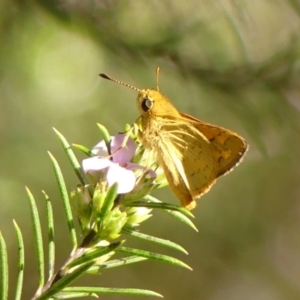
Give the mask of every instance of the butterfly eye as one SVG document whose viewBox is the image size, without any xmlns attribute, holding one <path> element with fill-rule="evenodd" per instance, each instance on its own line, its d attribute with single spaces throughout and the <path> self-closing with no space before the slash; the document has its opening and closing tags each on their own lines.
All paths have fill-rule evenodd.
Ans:
<svg viewBox="0 0 300 300">
<path fill-rule="evenodd" d="M 147 98 L 144 98 L 142 102 L 141 106 L 143 110 L 144 111 L 146 112 L 150 110 L 153 105 L 153 101 Z"/>
</svg>

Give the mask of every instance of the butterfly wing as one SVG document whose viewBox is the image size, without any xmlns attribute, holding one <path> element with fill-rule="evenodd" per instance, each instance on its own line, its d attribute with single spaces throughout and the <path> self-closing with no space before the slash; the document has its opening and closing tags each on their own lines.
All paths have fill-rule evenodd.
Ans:
<svg viewBox="0 0 300 300">
<path fill-rule="evenodd" d="M 149 145 L 149 139 L 147 145 L 154 151 L 159 163 L 163 168 L 167 179 L 171 188 L 174 193 L 180 200 L 182 206 L 192 210 L 196 205 L 194 199 L 199 197 L 208 191 L 215 181 L 218 170 L 218 165 L 213 155 L 213 149 L 208 139 L 196 128 L 190 125 L 186 120 L 169 116 L 164 116 L 162 121 L 158 116 L 156 120 L 160 126 L 155 139 L 151 137 L 152 145 Z M 153 128 L 158 127 L 154 124 Z"/>
<path fill-rule="evenodd" d="M 204 122 L 193 117 L 189 115 L 181 113 L 182 117 L 187 119 L 193 121 L 193 125 L 206 137 L 212 145 L 213 149 L 214 156 L 219 165 L 218 169 L 217 176 L 218 177 L 227 173 L 232 170 L 235 166 L 239 164 L 248 147 L 246 141 L 242 137 L 235 133 L 227 129 Z"/>
</svg>

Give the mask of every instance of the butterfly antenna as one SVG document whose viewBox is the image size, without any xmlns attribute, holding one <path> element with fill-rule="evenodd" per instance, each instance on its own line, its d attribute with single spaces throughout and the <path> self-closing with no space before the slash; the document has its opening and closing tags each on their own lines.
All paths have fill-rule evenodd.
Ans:
<svg viewBox="0 0 300 300">
<path fill-rule="evenodd" d="M 114 79 L 103 73 L 100 73 L 99 76 L 103 78 L 114 82 L 125 86 L 130 88 L 139 92 L 141 92 L 141 90 L 131 85 L 125 83 L 121 81 Z"/>
<path fill-rule="evenodd" d="M 159 91 L 159 83 L 158 85 L 159 79 L 160 67 L 157 67 L 156 70 L 156 86 L 158 93 Z"/>
</svg>

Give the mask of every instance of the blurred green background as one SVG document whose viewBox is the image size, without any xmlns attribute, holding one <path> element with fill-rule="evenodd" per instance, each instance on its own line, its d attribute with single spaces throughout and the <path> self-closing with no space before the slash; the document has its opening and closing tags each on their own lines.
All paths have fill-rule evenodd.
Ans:
<svg viewBox="0 0 300 300">
<path fill-rule="evenodd" d="M 62 207 L 47 150 L 54 154 L 62 167 L 68 187 L 75 187 L 78 182 L 52 129 L 57 128 L 72 143 L 79 143 L 91 147 L 100 140 L 96 122 L 104 124 L 112 134 L 122 131 L 125 123 L 132 123 L 138 116 L 134 91 L 99 78 L 98 74 L 103 71 L 115 78 L 142 88 L 155 86 L 155 67 L 161 66 L 160 91 L 171 98 L 178 109 L 205 121 L 232 129 L 246 138 L 250 145 L 246 158 L 230 175 L 221 178 L 211 191 L 201 199 L 194 213 L 199 234 L 160 212 L 154 212 L 154 217 L 142 226 L 143 231 L 180 243 L 189 251 L 189 257 L 157 247 L 152 249 L 180 258 L 193 268 L 193 272 L 150 261 L 117 269 L 105 270 L 101 276 L 87 276 L 79 283 L 100 286 L 145 288 L 162 293 L 166 299 L 241 300 L 281 300 L 300 299 L 300 169 L 299 111 L 300 107 L 300 3 L 294 0 L 252 1 L 223 0 L 211 1 L 200 0 L 182 1 L 110 0 L 38 1 L 2 0 L 0 6 L 0 190 L 0 227 L 8 246 L 10 265 L 10 281 L 12 291 L 16 280 L 17 245 L 12 220 L 17 221 L 24 233 L 26 246 L 25 285 L 23 299 L 30 299 L 37 287 L 37 268 L 35 262 L 28 202 L 24 187 L 28 186 L 37 198 L 41 216 L 45 220 L 45 201 L 40 190 L 45 190 L 52 199 L 55 210 L 57 253 L 57 268 L 71 251 Z M 167 187 L 154 194 L 165 201 L 178 203 Z M 149 244 L 129 239 L 128 246 L 149 249 Z M 132 297 L 105 296 L 104 299 L 128 299 Z"/>
</svg>

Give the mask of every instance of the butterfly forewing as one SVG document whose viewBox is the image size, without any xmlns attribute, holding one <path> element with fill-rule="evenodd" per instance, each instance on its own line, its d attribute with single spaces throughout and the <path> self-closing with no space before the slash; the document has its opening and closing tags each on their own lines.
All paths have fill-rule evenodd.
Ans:
<svg viewBox="0 0 300 300">
<path fill-rule="evenodd" d="M 163 116 L 164 122 L 160 124 L 159 136 L 157 134 L 157 142 L 150 147 L 155 151 L 160 164 L 164 170 L 168 181 L 172 190 L 181 201 L 182 206 L 192 209 L 195 205 L 194 198 L 200 197 L 203 194 L 208 191 L 211 186 L 215 181 L 218 170 L 218 166 L 215 159 L 212 155 L 213 150 L 211 144 L 201 132 L 184 120 L 168 116 Z M 159 117 L 157 117 L 157 121 L 160 122 Z"/>
</svg>

